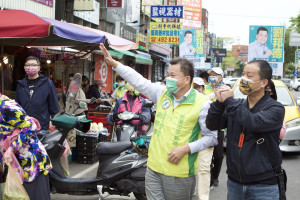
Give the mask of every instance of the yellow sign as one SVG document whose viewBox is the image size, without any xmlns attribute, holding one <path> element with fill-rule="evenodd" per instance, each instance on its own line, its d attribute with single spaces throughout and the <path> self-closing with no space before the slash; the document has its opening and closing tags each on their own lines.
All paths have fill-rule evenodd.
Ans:
<svg viewBox="0 0 300 200">
<path fill-rule="evenodd" d="M 150 42 L 153 43 L 168 43 L 179 44 L 179 31 L 182 30 L 182 24 L 180 23 L 167 23 L 151 22 L 150 25 Z"/>
<path fill-rule="evenodd" d="M 139 33 L 137 34 L 136 43 L 140 46 L 137 48 L 148 51 L 149 49 L 149 37 L 148 37 L 145 35 Z"/>
</svg>

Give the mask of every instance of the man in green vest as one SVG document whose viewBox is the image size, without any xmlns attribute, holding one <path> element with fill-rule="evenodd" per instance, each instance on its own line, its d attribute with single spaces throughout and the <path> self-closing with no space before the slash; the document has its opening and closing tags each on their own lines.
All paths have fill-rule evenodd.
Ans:
<svg viewBox="0 0 300 200">
<path fill-rule="evenodd" d="M 166 86 L 155 84 L 148 80 L 131 68 L 123 65 L 112 58 L 102 43 L 100 47 L 104 54 L 106 62 L 129 83 L 146 96 L 157 104 L 156 116 L 155 118 L 154 127 L 149 149 L 146 177 L 146 192 L 148 200 L 187 200 L 192 199 L 192 195 L 195 187 L 195 174 L 197 173 L 198 161 L 198 151 L 217 144 L 217 132 L 207 129 L 205 123 L 207 114 L 211 101 L 202 94 L 193 89 L 192 84 L 194 73 L 193 63 L 184 58 L 175 58 L 171 60 L 166 79 Z"/>
</svg>

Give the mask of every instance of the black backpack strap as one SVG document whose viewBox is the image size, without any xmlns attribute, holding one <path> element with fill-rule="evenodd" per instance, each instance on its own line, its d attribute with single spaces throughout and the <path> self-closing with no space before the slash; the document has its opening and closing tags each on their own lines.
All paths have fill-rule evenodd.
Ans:
<svg viewBox="0 0 300 200">
<path fill-rule="evenodd" d="M 265 139 L 262 135 L 261 137 L 256 133 L 253 134 L 256 139 L 256 142 L 271 164 L 274 172 L 278 181 L 279 193 L 280 200 L 286 200 L 286 189 L 287 178 L 285 170 L 281 168 L 281 165 L 279 165 L 274 154 L 270 151 L 266 144 Z"/>
</svg>

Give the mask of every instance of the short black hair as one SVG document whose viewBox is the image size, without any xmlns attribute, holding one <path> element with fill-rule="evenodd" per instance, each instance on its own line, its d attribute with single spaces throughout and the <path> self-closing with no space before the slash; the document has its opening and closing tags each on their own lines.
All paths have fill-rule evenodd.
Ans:
<svg viewBox="0 0 300 200">
<path fill-rule="evenodd" d="M 261 31 L 267 31 L 268 34 L 268 29 L 267 29 L 264 27 L 259 27 L 257 30 L 257 36 L 260 30 Z"/>
<path fill-rule="evenodd" d="M 124 80 L 119 74 L 118 76 L 117 74 L 116 81 L 123 81 Z"/>
<path fill-rule="evenodd" d="M 82 78 L 82 82 L 87 81 L 89 81 L 89 78 L 87 76 L 83 75 Z"/>
<path fill-rule="evenodd" d="M 69 76 L 70 77 L 74 78 L 72 77 L 74 77 L 74 73 L 70 73 Z"/>
<path fill-rule="evenodd" d="M 208 79 L 209 75 L 207 71 L 202 71 L 201 73 L 200 71 L 199 77 L 206 80 L 207 83 L 208 81 Z"/>
<path fill-rule="evenodd" d="M 188 34 L 192 34 L 192 35 L 194 34 L 190 31 L 186 31 L 184 37 Z"/>
<path fill-rule="evenodd" d="M 277 100 L 277 95 L 274 82 L 271 80 L 268 87 L 270 88 L 272 94 L 269 94 L 271 95 L 269 96 L 275 100 Z"/>
<path fill-rule="evenodd" d="M 180 64 L 181 68 L 180 66 L 180 70 L 185 76 L 189 76 L 191 77 L 190 84 L 192 84 L 194 76 L 194 68 L 193 63 L 189 60 L 185 58 L 179 57 L 175 58 L 173 58 L 170 62 L 171 66 L 172 65 Z"/>
<path fill-rule="evenodd" d="M 247 63 L 250 64 L 257 64 L 259 66 L 260 70 L 259 69 L 260 80 L 267 79 L 268 81 L 268 85 L 270 84 L 272 76 L 272 68 L 268 62 L 263 60 L 254 60 Z"/>
<path fill-rule="evenodd" d="M 40 67 L 40 63 L 41 64 L 39 59 L 37 57 L 33 56 L 30 56 L 26 58 L 25 63 L 29 60 L 36 60 L 37 63 Z"/>
</svg>

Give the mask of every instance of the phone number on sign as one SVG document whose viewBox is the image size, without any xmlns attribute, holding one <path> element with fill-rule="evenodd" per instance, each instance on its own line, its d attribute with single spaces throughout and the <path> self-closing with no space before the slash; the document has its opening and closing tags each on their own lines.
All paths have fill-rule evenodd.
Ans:
<svg viewBox="0 0 300 200">
<path fill-rule="evenodd" d="M 179 43 L 179 37 L 167 37 L 163 36 L 165 37 L 150 37 L 150 42 L 153 43 Z"/>
</svg>

